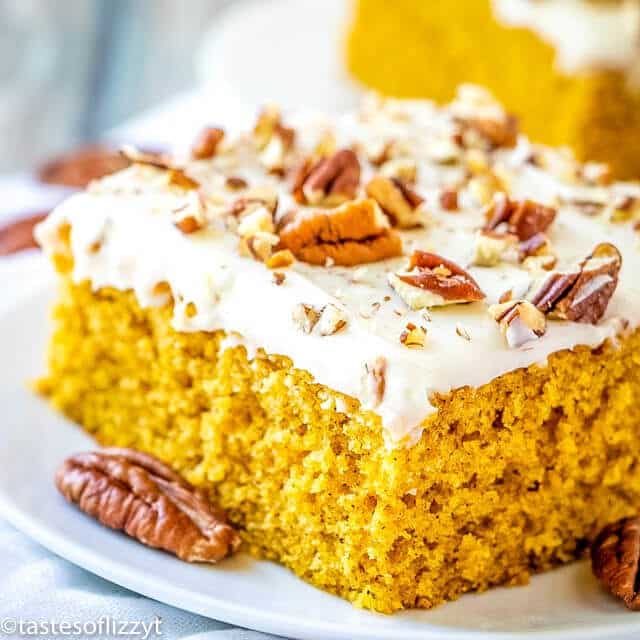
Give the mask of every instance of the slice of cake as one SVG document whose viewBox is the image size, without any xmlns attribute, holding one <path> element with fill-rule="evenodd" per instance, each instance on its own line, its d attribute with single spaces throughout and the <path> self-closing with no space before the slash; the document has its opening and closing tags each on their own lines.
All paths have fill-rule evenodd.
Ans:
<svg viewBox="0 0 640 640">
<path fill-rule="evenodd" d="M 578 164 L 567 154 L 531 144 L 516 132 L 514 121 L 482 90 L 465 86 L 456 101 L 442 110 L 430 103 L 369 99 L 358 112 L 333 121 L 264 110 L 249 134 L 206 128 L 187 157 L 170 159 L 128 151 L 132 167 L 97 182 L 59 207 L 38 229 L 37 238 L 60 272 L 61 298 L 55 310 L 48 373 L 38 384 L 53 404 L 104 444 L 135 448 L 161 458 L 228 512 L 252 555 L 278 560 L 304 579 L 362 606 L 385 612 L 434 605 L 492 585 L 524 583 L 531 574 L 578 557 L 600 525 L 635 512 L 640 499 L 640 319 L 639 184 L 606 183 L 605 167 Z"/>
<path fill-rule="evenodd" d="M 580 159 L 608 161 L 618 177 L 640 177 L 640 46 L 640 0 L 478 0 L 426 2 L 422 0 L 397 0 L 392 7 L 384 0 L 357 0 L 352 28 L 348 42 L 348 66 L 355 77 L 384 94 L 402 97 L 426 97 L 443 102 L 451 99 L 459 82 L 472 82 L 486 86 L 510 109 L 521 117 L 524 130 L 533 140 L 554 145 L 571 145 Z"/>
</svg>

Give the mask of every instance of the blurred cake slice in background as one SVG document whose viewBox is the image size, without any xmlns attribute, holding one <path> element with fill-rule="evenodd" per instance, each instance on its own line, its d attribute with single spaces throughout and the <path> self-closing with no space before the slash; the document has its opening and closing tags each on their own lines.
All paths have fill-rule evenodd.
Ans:
<svg viewBox="0 0 640 640">
<path fill-rule="evenodd" d="M 487 86 L 509 109 L 520 116 L 523 129 L 532 139 L 549 144 L 571 146 L 580 159 L 606 161 L 618 177 L 640 177 L 640 0 L 481 0 L 426 2 L 422 0 L 395 0 L 392 9 L 386 0 L 356 0 L 347 49 L 348 66 L 353 75 L 366 85 L 388 95 L 403 97 L 426 97 L 443 102 L 451 99 L 456 86 L 462 82 L 471 82 Z"/>
</svg>

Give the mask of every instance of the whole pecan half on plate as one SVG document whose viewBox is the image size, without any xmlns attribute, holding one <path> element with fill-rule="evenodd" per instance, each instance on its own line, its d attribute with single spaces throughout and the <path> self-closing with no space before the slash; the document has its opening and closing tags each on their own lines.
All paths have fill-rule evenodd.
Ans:
<svg viewBox="0 0 640 640">
<path fill-rule="evenodd" d="M 284 222 L 279 232 L 281 249 L 289 249 L 297 259 L 315 265 L 335 264 L 343 266 L 350 266 L 373 262 L 401 255 L 402 243 L 400 236 L 391 228 L 387 219 L 373 199 L 362 199 L 348 202 L 337 208 L 300 212 L 285 216 Z"/>
<path fill-rule="evenodd" d="M 4 225 L 0 226 L 0 256 L 9 255 L 24 250 L 37 247 L 37 244 L 33 236 L 34 227 L 39 223 L 47 216 L 47 212 L 40 212 Z"/>
<path fill-rule="evenodd" d="M 415 250 L 405 271 L 389 274 L 389 282 L 404 301 L 414 310 L 431 307 L 464 303 L 482 300 L 485 296 L 478 284 L 471 275 L 457 264 L 439 255 L 423 251 Z"/>
<path fill-rule="evenodd" d="M 591 548 L 591 557 L 593 573 L 612 594 L 621 599 L 628 608 L 634 610 L 640 610 L 640 516 L 623 519 L 608 525 L 597 536 Z"/>
<path fill-rule="evenodd" d="M 81 453 L 68 458 L 58 470 L 55 480 L 57 488 L 71 502 L 77 505 L 81 510 L 107 526 L 124 532 L 148 546 L 165 550 L 186 561 L 214 563 L 231 554 L 240 542 L 239 536 L 228 522 L 225 513 L 210 503 L 203 493 L 185 481 L 166 465 L 150 455 L 131 449 L 108 448 L 95 452 Z"/>
<path fill-rule="evenodd" d="M 620 269 L 622 264 L 622 256 L 616 247 L 609 243 L 600 243 L 593 251 L 575 270 L 568 272 L 552 272 L 531 299 L 532 304 L 552 317 L 577 322 L 595 324 L 602 318 L 617 287 Z"/>
</svg>

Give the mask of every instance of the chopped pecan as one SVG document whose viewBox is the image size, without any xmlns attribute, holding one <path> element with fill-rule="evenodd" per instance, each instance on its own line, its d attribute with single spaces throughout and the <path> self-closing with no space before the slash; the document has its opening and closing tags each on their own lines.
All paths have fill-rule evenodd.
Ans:
<svg viewBox="0 0 640 640">
<path fill-rule="evenodd" d="M 235 200 L 231 205 L 229 210 L 229 214 L 235 217 L 240 217 L 250 213 L 256 209 L 262 207 L 266 207 L 274 216 L 278 206 L 278 199 L 277 192 L 269 187 L 254 187 L 246 192 L 243 196 Z"/>
<path fill-rule="evenodd" d="M 503 118 L 498 119 L 488 118 L 458 118 L 458 121 L 461 126 L 462 142 L 462 147 L 472 147 L 481 144 L 490 150 L 501 148 L 512 148 L 516 145 L 519 132 L 519 128 L 518 119 L 510 114 L 505 114 Z"/>
<path fill-rule="evenodd" d="M 365 363 L 364 368 L 365 373 L 364 380 L 364 392 L 369 401 L 368 403 L 374 408 L 381 404 L 385 396 L 386 384 L 386 377 L 387 361 L 383 356 L 379 356 L 371 362 Z"/>
<path fill-rule="evenodd" d="M 329 303 L 321 307 L 301 303 L 295 306 L 293 312 L 293 320 L 295 325 L 305 333 L 310 334 L 316 329 L 319 335 L 324 336 L 332 335 L 341 331 L 347 324 L 347 317 L 342 309 L 331 303 Z"/>
<path fill-rule="evenodd" d="M 34 227 L 39 223 L 47 216 L 47 212 L 40 212 L 4 225 L 0 227 L 0 256 L 12 254 L 26 249 L 38 247 L 33 235 Z"/>
<path fill-rule="evenodd" d="M 427 334 L 427 330 L 421 326 L 417 326 L 412 323 L 408 323 L 400 335 L 399 339 L 401 344 L 408 348 L 415 349 L 422 349 L 425 344 Z"/>
<path fill-rule="evenodd" d="M 508 345 L 512 348 L 517 348 L 544 335 L 546 328 L 546 317 L 539 309 L 529 302 L 521 300 L 502 303 L 490 306 L 488 310 L 490 314 L 499 324 Z"/>
<path fill-rule="evenodd" d="M 59 469 L 55 479 L 58 490 L 71 502 L 106 526 L 122 531 L 150 547 L 163 549 L 189 562 L 216 562 L 231 554 L 240 543 L 239 537 L 227 520 L 225 513 L 210 503 L 202 492 L 194 488 L 156 458 L 135 450 L 111 448 L 93 452 L 77 454 L 67 459 Z"/>
<path fill-rule="evenodd" d="M 518 238 L 514 234 L 484 230 L 480 230 L 476 234 L 472 261 L 474 265 L 490 267 L 500 264 L 503 260 L 507 260 L 513 257 L 517 258 Z"/>
<path fill-rule="evenodd" d="M 280 229 L 280 247 L 291 251 L 297 259 L 314 265 L 325 265 L 328 260 L 332 260 L 335 265 L 350 266 L 377 261 L 400 255 L 402 250 L 402 244 L 399 235 L 390 228 L 388 220 L 381 211 L 376 202 L 370 199 L 348 202 L 337 208 L 331 210 L 307 211 L 288 217 Z"/>
<path fill-rule="evenodd" d="M 286 168 L 288 154 L 292 150 L 295 140 L 295 131 L 291 128 L 283 125 L 280 110 L 273 105 L 262 110 L 255 125 L 253 133 L 257 148 L 260 152 L 260 159 L 263 165 L 271 172 L 277 174 L 283 174 Z"/>
<path fill-rule="evenodd" d="M 244 178 L 237 176 L 228 176 L 225 181 L 225 187 L 232 191 L 237 191 L 245 189 L 248 187 L 248 182 Z"/>
<path fill-rule="evenodd" d="M 366 186 L 366 194 L 378 202 L 385 214 L 389 217 L 392 224 L 402 228 L 414 228 L 424 224 L 424 215 L 420 208 L 425 200 L 399 179 L 378 176 L 371 179 Z"/>
<path fill-rule="evenodd" d="M 640 516 L 636 516 L 622 519 L 604 527 L 595 540 L 591 548 L 591 559 L 593 573 L 607 589 L 611 593 L 622 600 L 628 609 L 640 611 Z"/>
<path fill-rule="evenodd" d="M 520 256 L 520 260 L 524 260 L 529 257 L 540 256 L 549 253 L 549 241 L 546 235 L 542 232 L 538 232 L 526 240 L 521 241 L 518 246 Z"/>
<path fill-rule="evenodd" d="M 458 201 L 458 190 L 451 188 L 444 188 L 440 195 L 440 206 L 446 211 L 457 211 L 459 206 Z"/>
<path fill-rule="evenodd" d="M 567 272 L 553 272 L 546 279 L 540 288 L 533 296 L 531 301 L 537 308 L 553 317 L 578 322 L 595 324 L 602 318 L 617 287 L 619 273 L 622 263 L 621 254 L 613 244 L 601 243 L 595 247 L 591 255 L 581 262 L 575 271 Z"/>
<path fill-rule="evenodd" d="M 509 232 L 515 234 L 520 241 L 526 241 L 538 233 L 546 231 L 556 217 L 556 210 L 530 200 L 517 201 L 511 200 L 505 193 L 500 193 L 495 196 L 492 204 L 486 213 L 487 221 L 484 229 L 491 231 L 498 229 L 502 225 L 506 227 Z"/>
<path fill-rule="evenodd" d="M 295 261 L 295 257 L 288 249 L 284 249 L 275 252 L 266 262 L 266 266 L 270 269 L 281 268 L 285 268 L 291 266 Z"/>
<path fill-rule="evenodd" d="M 173 217 L 175 226 L 186 234 L 191 234 L 203 228 L 206 223 L 206 206 L 202 195 L 198 192 L 194 190 L 189 192 L 186 203 L 173 211 Z"/>
<path fill-rule="evenodd" d="M 294 197 L 300 204 L 319 205 L 330 207 L 339 205 L 356 197 L 360 179 L 360 164 L 354 151 L 350 149 L 341 149 L 329 157 L 323 158 L 315 162 L 311 160 L 306 160 L 295 173 L 292 186 L 292 193 Z"/>
<path fill-rule="evenodd" d="M 200 132 L 193 145 L 191 151 L 191 155 L 193 159 L 198 160 L 210 159 L 215 155 L 219 145 L 224 138 L 225 133 L 223 129 L 216 127 L 206 127 Z"/>
<path fill-rule="evenodd" d="M 411 257 L 407 270 L 396 274 L 389 274 L 389 281 L 392 286 L 409 307 L 415 310 L 424 308 L 477 301 L 486 298 L 477 283 L 470 274 L 453 262 L 435 254 L 422 251 L 415 251 Z"/>
<path fill-rule="evenodd" d="M 261 262 L 268 263 L 274 254 L 274 251 L 279 241 L 278 236 L 269 232 L 258 231 L 250 235 L 244 236 L 240 239 L 239 252 L 241 255 L 251 257 Z"/>
</svg>

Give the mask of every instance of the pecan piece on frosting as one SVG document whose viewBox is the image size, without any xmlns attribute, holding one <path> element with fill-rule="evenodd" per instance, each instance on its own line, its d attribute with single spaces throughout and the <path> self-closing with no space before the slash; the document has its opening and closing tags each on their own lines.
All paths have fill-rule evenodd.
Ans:
<svg viewBox="0 0 640 640">
<path fill-rule="evenodd" d="M 301 204 L 316 205 L 330 207 L 339 205 L 356 197 L 360 179 L 360 163 L 354 151 L 350 149 L 340 149 L 332 155 L 316 161 L 306 160 L 295 172 L 291 191 L 295 199 Z"/>
<path fill-rule="evenodd" d="M 107 448 L 99 451 L 77 454 L 67 459 L 58 470 L 55 478 L 56 486 L 66 499 L 75 504 L 84 512 L 111 528 L 122 531 L 148 546 L 165 550 L 186 561 L 214 563 L 231 554 L 241 542 L 239 536 L 228 522 L 225 513 L 210 503 L 203 492 L 193 487 L 155 457 L 132 449 Z"/>
<path fill-rule="evenodd" d="M 406 270 L 395 274 L 389 274 L 389 281 L 391 285 L 410 308 L 415 310 L 424 308 L 477 301 L 486 298 L 478 284 L 469 273 L 456 264 L 436 254 L 416 250 L 412 255 Z"/>
<path fill-rule="evenodd" d="M 321 307 L 301 303 L 295 306 L 293 311 L 292 318 L 295 325 L 305 333 L 310 334 L 315 331 L 321 336 L 326 336 L 333 335 L 340 332 L 347 325 L 348 319 L 346 315 L 342 309 L 331 303 L 329 303 Z"/>
<path fill-rule="evenodd" d="M 607 589 L 611 593 L 622 600 L 628 609 L 640 611 L 640 516 L 635 516 L 622 519 L 606 526 L 597 536 L 591 548 L 591 560 L 593 573 Z"/>
<path fill-rule="evenodd" d="M 494 198 L 493 202 L 486 212 L 487 221 L 484 230 L 489 231 L 494 231 L 502 227 L 507 231 L 517 236 L 520 241 L 527 241 L 536 234 L 546 231 L 556 217 L 556 209 L 528 200 L 516 201 L 510 199 L 505 193 L 497 193 Z"/>
<path fill-rule="evenodd" d="M 554 272 L 549 275 L 532 297 L 531 301 L 537 308 L 553 317 L 576 322 L 596 324 L 603 316 L 611 298 L 617 287 L 619 274 L 622 263 L 622 256 L 616 247 L 608 242 L 597 245 L 591 254 L 579 264 L 576 270 L 568 272 Z"/>
<path fill-rule="evenodd" d="M 279 107 L 272 105 L 264 108 L 259 115 L 253 131 L 253 135 L 256 146 L 260 154 L 260 160 L 265 168 L 275 175 L 282 175 L 287 167 L 289 153 L 293 148 L 295 140 L 295 130 L 283 124 Z"/>
<path fill-rule="evenodd" d="M 215 156 L 218 148 L 223 139 L 225 134 L 224 130 L 218 127 L 205 127 L 201 131 L 193 144 L 191 151 L 192 158 L 196 160 L 202 160 L 209 159 Z"/>
<path fill-rule="evenodd" d="M 424 224 L 424 213 L 421 206 L 425 200 L 400 179 L 377 176 L 369 181 L 365 189 L 368 196 L 376 200 L 393 225 L 403 228 L 415 228 Z"/>
<path fill-rule="evenodd" d="M 488 310 L 490 315 L 499 323 L 501 331 L 508 345 L 514 349 L 542 336 L 546 331 L 546 317 L 539 309 L 529 302 L 524 300 L 516 300 L 490 306 Z"/>
<path fill-rule="evenodd" d="M 374 200 L 364 199 L 348 202 L 337 208 L 328 210 L 306 211 L 286 217 L 279 233 L 281 249 L 289 249 L 298 260 L 316 265 L 324 265 L 328 262 L 342 266 L 350 266 L 373 262 L 400 255 L 402 251 L 402 243 L 399 235 L 391 229 L 388 220 Z"/>
</svg>

